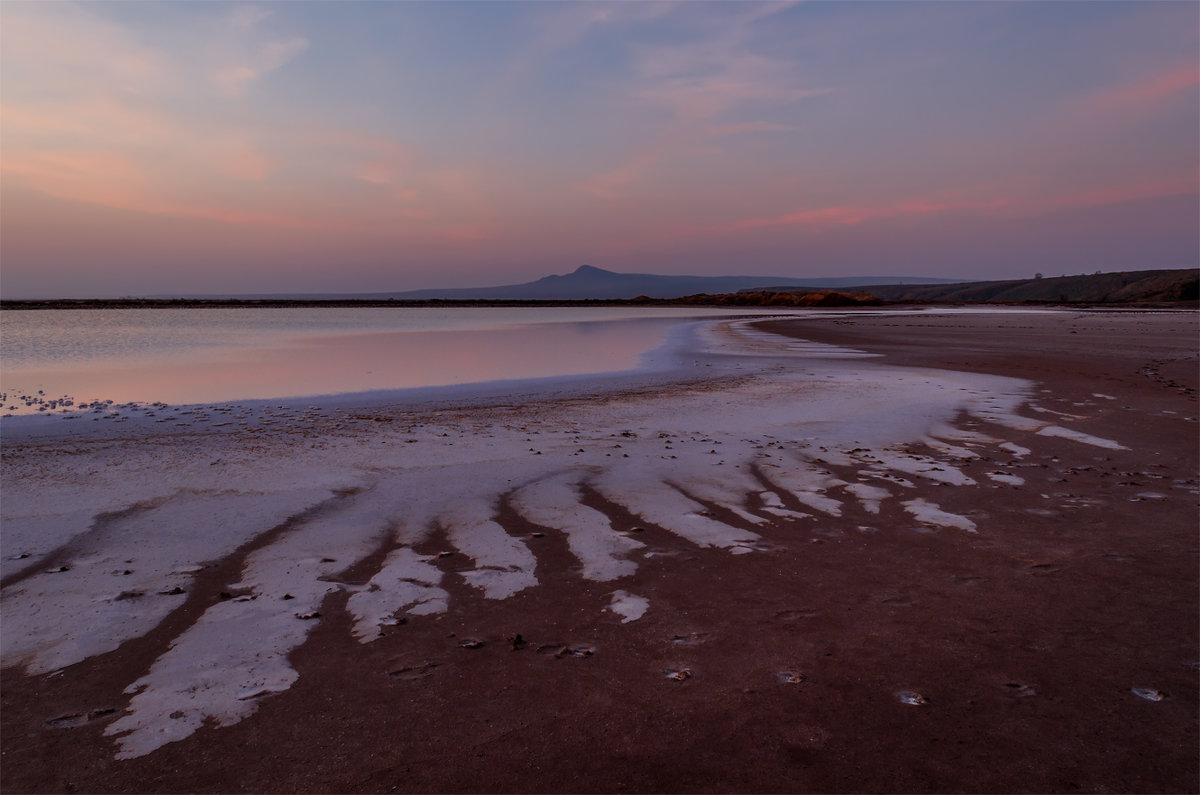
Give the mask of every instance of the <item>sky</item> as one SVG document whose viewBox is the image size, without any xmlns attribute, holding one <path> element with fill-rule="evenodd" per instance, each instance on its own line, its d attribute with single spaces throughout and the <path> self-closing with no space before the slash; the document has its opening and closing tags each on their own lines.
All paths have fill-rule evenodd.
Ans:
<svg viewBox="0 0 1200 795">
<path fill-rule="evenodd" d="M 1200 4 L 1193 2 L 538 2 L 4 2 L 0 4 L 0 294 L 7 298 L 282 292 L 368 292 L 522 282 L 588 265 L 625 272 L 806 277 L 895 275 L 982 279 L 1198 266 L 1200 253 Z"/>
</svg>

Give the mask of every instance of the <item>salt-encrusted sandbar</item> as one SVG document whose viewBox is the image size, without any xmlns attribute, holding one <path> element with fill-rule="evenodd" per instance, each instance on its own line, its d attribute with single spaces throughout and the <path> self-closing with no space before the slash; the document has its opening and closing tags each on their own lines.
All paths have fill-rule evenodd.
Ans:
<svg viewBox="0 0 1200 795">
<path fill-rule="evenodd" d="M 401 397 L 377 395 L 271 410 L 265 405 L 216 407 L 228 425 L 169 427 L 150 418 L 63 432 L 70 421 L 17 418 L 3 426 L 3 789 L 323 791 L 594 790 L 1190 790 L 1196 779 L 1196 313 L 846 312 L 798 321 L 725 321 L 698 326 L 689 342 L 670 351 L 677 365 L 634 380 L 591 379 Z"/>
</svg>

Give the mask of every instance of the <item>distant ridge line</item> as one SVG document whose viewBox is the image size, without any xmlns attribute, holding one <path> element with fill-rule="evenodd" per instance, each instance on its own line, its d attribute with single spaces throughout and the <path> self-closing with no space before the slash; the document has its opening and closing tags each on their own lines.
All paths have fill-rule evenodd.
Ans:
<svg viewBox="0 0 1200 795">
<path fill-rule="evenodd" d="M 343 293 L 296 293 L 155 295 L 146 297 L 152 299 L 185 298 L 203 300 L 429 300 L 605 300 L 644 297 L 668 299 L 703 293 L 716 294 L 735 293 L 743 290 L 782 286 L 786 288 L 800 287 L 835 288 L 887 283 L 930 284 L 951 283 L 959 280 L 918 277 L 850 277 L 788 278 L 776 276 L 677 276 L 636 273 L 621 273 L 585 265 L 568 274 L 547 276 L 527 283 L 486 287 L 425 289 L 399 292 Z"/>
</svg>

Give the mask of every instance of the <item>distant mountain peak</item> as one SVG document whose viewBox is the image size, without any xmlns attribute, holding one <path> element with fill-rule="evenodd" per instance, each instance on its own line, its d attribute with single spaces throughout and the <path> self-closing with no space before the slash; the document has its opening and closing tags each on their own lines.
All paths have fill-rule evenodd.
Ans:
<svg viewBox="0 0 1200 795">
<path fill-rule="evenodd" d="M 613 272 L 585 264 L 578 267 L 571 275 L 602 275 L 606 276 L 613 275 L 617 275 Z"/>
</svg>

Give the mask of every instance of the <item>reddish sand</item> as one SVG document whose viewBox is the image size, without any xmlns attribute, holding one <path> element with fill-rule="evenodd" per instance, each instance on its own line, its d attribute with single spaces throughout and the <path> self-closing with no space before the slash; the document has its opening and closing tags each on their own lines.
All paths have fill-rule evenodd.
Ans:
<svg viewBox="0 0 1200 795">
<path fill-rule="evenodd" d="M 1012 375 L 1036 381 L 1040 407 L 1087 416 L 1072 428 L 1126 443 L 1129 451 L 1111 451 L 1012 430 L 1004 435 L 1029 449 L 1022 488 L 920 488 L 914 493 L 979 520 L 979 533 L 924 530 L 891 501 L 877 517 L 848 502 L 845 516 L 759 530 L 784 553 L 739 555 L 693 547 L 591 495 L 621 529 L 642 525 L 644 540 L 676 554 L 645 560 L 623 587 L 649 598 L 653 608 L 629 625 L 596 610 L 613 586 L 579 580 L 562 535 L 546 532 L 537 551 L 539 586 L 504 601 L 487 601 L 452 577 L 449 613 L 414 619 L 365 647 L 351 638 L 342 593 L 327 598 L 321 624 L 291 659 L 301 679 L 236 726 L 205 729 L 142 758 L 118 762 L 104 728 L 128 702 L 120 689 L 138 677 L 237 575 L 240 556 L 205 571 L 185 605 L 151 634 L 55 674 L 33 677 L 3 671 L 0 782 L 4 792 L 388 791 L 1196 792 L 1198 781 L 1197 314 L 1080 314 L 1060 315 L 862 317 L 771 323 L 773 330 L 883 353 L 887 362 Z M 537 531 L 503 506 L 499 520 L 511 533 Z M 983 484 L 990 462 L 978 459 L 963 468 Z M 928 703 L 904 705 L 900 691 L 920 693 Z M 436 536 L 418 551 L 440 552 L 445 541 Z M 1159 702 L 1140 698 L 1134 687 L 1160 692 Z M 682 682 L 664 675 L 684 667 L 692 674 Z M 478 649 L 459 646 L 468 636 L 486 641 Z M 564 647 L 588 647 L 590 656 L 563 653 Z M 455 555 L 438 561 L 453 572 Z"/>
</svg>

